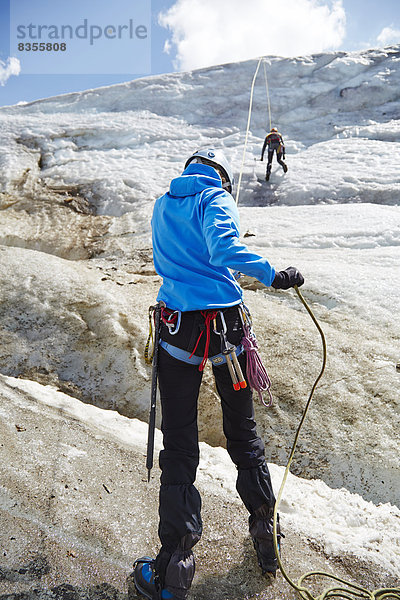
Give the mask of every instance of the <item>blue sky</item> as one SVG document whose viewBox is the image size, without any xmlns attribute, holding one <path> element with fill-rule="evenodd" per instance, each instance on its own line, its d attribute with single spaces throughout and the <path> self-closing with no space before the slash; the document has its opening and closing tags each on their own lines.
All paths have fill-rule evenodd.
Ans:
<svg viewBox="0 0 400 600">
<path fill-rule="evenodd" d="M 266 54 L 295 55 L 332 50 L 345 50 L 350 51 L 400 42 L 400 0 L 285 0 L 285 4 L 271 0 L 217 0 L 128 0 L 68 0 L 0 0 L 0 92 L 0 106 L 131 80 L 139 76 L 189 69 L 237 60 L 242 60 Z M 38 29 L 30 30 L 31 39 L 26 28 L 30 23 L 46 23 L 49 28 L 51 23 L 70 24 L 71 31 L 81 24 L 81 33 L 85 17 L 87 28 L 92 26 L 101 39 L 87 40 L 68 39 L 69 53 L 51 52 L 35 53 L 18 51 L 16 25 L 24 23 L 24 42 L 39 42 Z M 44 29 L 40 39 L 60 43 L 59 30 Z M 132 33 L 135 27 L 146 23 L 147 39 L 140 39 Z M 47 21 L 43 8 L 50 6 L 52 13 Z M 127 38 L 129 17 L 131 21 L 131 38 Z M 106 39 L 106 26 L 112 26 L 107 31 L 113 39 Z M 160 13 L 164 14 L 162 25 L 158 22 Z M 46 39 L 46 33 L 54 39 Z M 170 53 L 165 52 L 166 43 Z"/>
</svg>

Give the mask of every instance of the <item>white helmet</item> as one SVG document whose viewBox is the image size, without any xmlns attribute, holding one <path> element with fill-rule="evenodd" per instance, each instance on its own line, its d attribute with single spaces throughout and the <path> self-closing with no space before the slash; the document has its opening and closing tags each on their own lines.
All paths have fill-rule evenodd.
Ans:
<svg viewBox="0 0 400 600">
<path fill-rule="evenodd" d="M 223 175 L 226 180 L 222 187 L 230 193 L 232 192 L 232 188 L 234 184 L 234 177 L 230 166 L 222 150 L 210 148 L 201 149 L 192 154 L 192 156 L 186 161 L 185 168 L 192 162 L 200 162 L 211 166 L 221 170 Z"/>
</svg>

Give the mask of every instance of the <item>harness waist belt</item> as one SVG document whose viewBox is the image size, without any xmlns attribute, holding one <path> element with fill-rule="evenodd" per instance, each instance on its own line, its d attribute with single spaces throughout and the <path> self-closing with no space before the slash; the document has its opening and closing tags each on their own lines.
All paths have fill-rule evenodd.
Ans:
<svg viewBox="0 0 400 600">
<path fill-rule="evenodd" d="M 173 357 L 179 360 L 189 364 L 198 365 L 203 361 L 203 357 L 195 356 L 196 355 L 191 356 L 191 353 L 172 345 L 168 343 L 163 340 L 160 340 L 160 345 Z M 208 358 L 212 363 L 213 365 L 218 366 L 226 363 L 226 356 L 221 353 Z M 235 353 L 237 357 L 242 353 L 244 349 L 241 344 L 236 347 Z"/>
</svg>

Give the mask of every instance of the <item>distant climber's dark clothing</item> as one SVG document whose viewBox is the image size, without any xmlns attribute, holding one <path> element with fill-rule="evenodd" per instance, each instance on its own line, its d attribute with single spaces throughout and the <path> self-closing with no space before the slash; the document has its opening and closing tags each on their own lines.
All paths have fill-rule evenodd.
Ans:
<svg viewBox="0 0 400 600">
<path fill-rule="evenodd" d="M 287 165 L 283 162 L 282 157 L 282 151 L 280 151 L 276 153 L 277 161 L 283 168 Z M 272 165 L 274 150 L 268 150 L 268 156 L 267 169 L 269 165 Z"/>
<path fill-rule="evenodd" d="M 270 132 L 265 138 L 262 150 L 261 156 L 261 160 L 263 160 L 264 155 L 267 145 L 268 147 L 268 152 L 272 151 L 272 155 L 274 150 L 278 153 L 284 153 L 285 147 L 282 136 L 279 132 Z"/>
<path fill-rule="evenodd" d="M 282 161 L 282 156 L 285 157 L 285 147 L 282 136 L 279 132 L 270 132 L 265 138 L 262 150 L 261 156 L 261 160 L 263 160 L 265 151 L 268 146 L 268 149 L 267 176 L 271 171 L 272 163 L 274 152 L 276 152 L 277 161 L 282 167 L 286 174 L 287 168 L 286 164 Z"/>
</svg>

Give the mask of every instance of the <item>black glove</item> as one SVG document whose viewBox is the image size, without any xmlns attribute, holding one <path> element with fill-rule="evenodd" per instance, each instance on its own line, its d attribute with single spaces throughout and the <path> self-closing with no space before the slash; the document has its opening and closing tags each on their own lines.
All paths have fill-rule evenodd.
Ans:
<svg viewBox="0 0 400 600">
<path fill-rule="evenodd" d="M 304 279 L 300 272 L 294 267 L 289 267 L 286 269 L 275 273 L 275 277 L 271 285 L 276 289 L 283 289 L 285 290 L 295 286 L 295 285 L 300 286 L 304 283 Z"/>
</svg>

